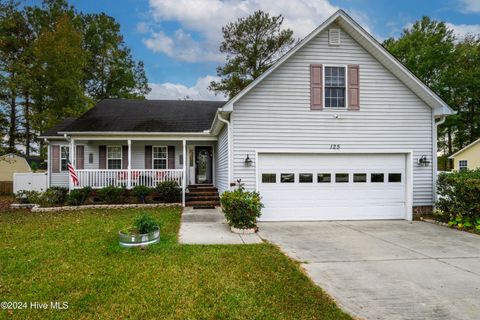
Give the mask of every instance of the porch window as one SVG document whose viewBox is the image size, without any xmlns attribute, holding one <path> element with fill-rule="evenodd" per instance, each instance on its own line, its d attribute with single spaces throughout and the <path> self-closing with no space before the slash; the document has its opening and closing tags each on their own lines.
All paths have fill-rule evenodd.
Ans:
<svg viewBox="0 0 480 320">
<path fill-rule="evenodd" d="M 61 171 L 66 171 L 68 170 L 69 152 L 69 146 L 61 146 L 61 161 L 60 165 Z"/>
<path fill-rule="evenodd" d="M 153 149 L 153 169 L 167 169 L 167 160 L 168 154 L 167 156 L 168 151 L 166 146 L 154 146 Z"/>
<path fill-rule="evenodd" d="M 110 169 L 122 169 L 122 147 L 118 146 L 108 146 L 107 149 L 107 168 Z"/>
</svg>

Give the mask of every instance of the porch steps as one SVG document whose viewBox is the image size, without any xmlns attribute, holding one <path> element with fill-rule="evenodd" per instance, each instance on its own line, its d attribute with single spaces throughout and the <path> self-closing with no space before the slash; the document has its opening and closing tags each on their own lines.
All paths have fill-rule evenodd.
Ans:
<svg viewBox="0 0 480 320">
<path fill-rule="evenodd" d="M 218 189 L 212 185 L 205 185 L 188 185 L 188 191 L 189 191 L 186 195 L 186 206 L 192 206 L 195 208 L 211 208 L 219 205 L 219 198 Z"/>
</svg>

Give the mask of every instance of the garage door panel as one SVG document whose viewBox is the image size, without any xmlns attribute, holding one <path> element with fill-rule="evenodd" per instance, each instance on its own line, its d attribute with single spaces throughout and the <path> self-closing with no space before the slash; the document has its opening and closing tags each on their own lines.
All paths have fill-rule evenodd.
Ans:
<svg viewBox="0 0 480 320">
<path fill-rule="evenodd" d="M 259 154 L 259 190 L 265 207 L 262 211 L 262 216 L 260 220 L 266 221 L 277 220 L 312 220 L 377 219 L 405 219 L 406 180 L 405 163 L 405 155 L 397 154 Z M 348 173 L 348 183 L 336 182 L 335 175 L 339 173 Z M 330 182 L 317 183 L 317 176 L 319 174 L 330 174 Z M 294 182 L 283 183 L 281 174 L 294 174 Z M 366 178 L 366 182 L 353 182 L 354 174 L 363 174 L 361 178 Z M 300 183 L 300 174 L 309 174 L 313 179 Z M 383 182 L 374 182 L 373 174 L 383 174 Z M 269 175 L 267 181 L 261 181 L 264 173 Z M 389 174 L 395 174 L 390 181 Z"/>
</svg>

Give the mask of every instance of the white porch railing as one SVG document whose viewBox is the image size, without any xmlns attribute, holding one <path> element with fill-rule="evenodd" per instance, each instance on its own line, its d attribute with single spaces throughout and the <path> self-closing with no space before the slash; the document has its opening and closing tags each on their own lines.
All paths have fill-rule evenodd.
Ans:
<svg viewBox="0 0 480 320">
<path fill-rule="evenodd" d="M 126 169 L 119 170 L 91 169 L 84 169 L 80 170 L 75 170 L 79 181 L 79 185 L 73 187 L 78 188 L 82 188 L 88 186 L 95 188 L 102 188 L 108 186 L 122 187 L 131 188 L 138 185 L 143 185 L 149 187 L 156 187 L 158 183 L 166 181 L 175 181 L 179 186 L 183 186 L 183 169 L 164 169 L 160 170 L 156 169 L 131 169 L 130 171 Z"/>
</svg>

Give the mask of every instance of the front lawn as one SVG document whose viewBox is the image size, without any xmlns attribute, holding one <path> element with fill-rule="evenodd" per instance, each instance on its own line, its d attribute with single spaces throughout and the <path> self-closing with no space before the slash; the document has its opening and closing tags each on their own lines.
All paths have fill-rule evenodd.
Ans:
<svg viewBox="0 0 480 320">
<path fill-rule="evenodd" d="M 0 301 L 48 302 L 55 301 L 68 302 L 68 310 L 34 309 L 6 311 L 0 309 L 0 318 L 29 319 L 90 319 L 122 319 L 127 318 L 150 319 L 350 319 L 317 287 L 299 270 L 297 264 L 288 259 L 271 244 L 219 246 L 181 245 L 176 242 L 181 212 L 180 208 L 155 209 L 95 210 L 49 213 L 31 213 L 26 211 L 0 212 Z M 161 242 L 146 249 L 121 249 L 117 243 L 117 231 L 131 223 L 134 217 L 144 211 L 150 212 L 161 224 Z"/>
</svg>

